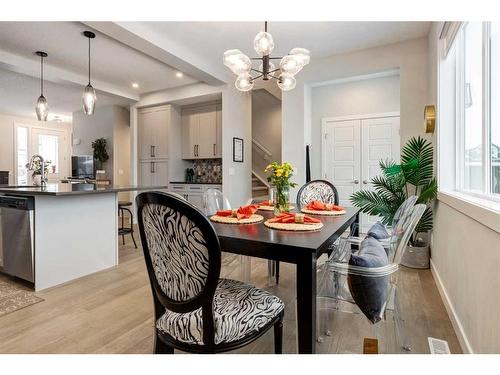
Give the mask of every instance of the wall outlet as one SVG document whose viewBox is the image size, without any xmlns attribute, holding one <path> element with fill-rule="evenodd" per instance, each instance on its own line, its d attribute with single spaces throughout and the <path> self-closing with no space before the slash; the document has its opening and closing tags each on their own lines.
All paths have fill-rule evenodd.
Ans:
<svg viewBox="0 0 500 375">
<path fill-rule="evenodd" d="M 230 176 L 234 176 L 235 174 L 235 170 L 234 168 L 230 168 L 228 169 L 228 173 Z"/>
</svg>

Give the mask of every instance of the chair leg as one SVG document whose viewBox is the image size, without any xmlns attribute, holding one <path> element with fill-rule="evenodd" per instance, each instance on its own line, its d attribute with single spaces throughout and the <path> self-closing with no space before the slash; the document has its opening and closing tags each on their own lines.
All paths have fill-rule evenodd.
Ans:
<svg viewBox="0 0 500 375">
<path fill-rule="evenodd" d="M 163 342 L 156 332 L 155 331 L 154 348 L 154 353 L 157 354 L 174 354 L 174 348 L 170 346 L 169 346 Z"/>
<path fill-rule="evenodd" d="M 137 245 L 134 237 L 133 222 L 133 216 L 132 211 L 127 209 L 128 213 L 129 211 L 130 219 L 130 232 L 134 245 L 134 246 L 137 250 Z"/>
<path fill-rule="evenodd" d="M 275 261 L 275 276 L 276 284 L 279 284 L 280 266 L 280 262 L 279 261 Z"/>
<path fill-rule="evenodd" d="M 411 343 L 404 326 L 405 325 L 405 321 L 401 312 L 401 308 L 397 290 L 394 293 L 394 306 L 393 317 L 395 325 L 396 331 L 396 335 L 397 343 L 406 351 L 411 351 Z"/>
<path fill-rule="evenodd" d="M 275 354 L 282 354 L 283 336 L 283 313 L 282 313 L 279 320 L 275 323 L 274 328 L 274 336 Z"/>
</svg>

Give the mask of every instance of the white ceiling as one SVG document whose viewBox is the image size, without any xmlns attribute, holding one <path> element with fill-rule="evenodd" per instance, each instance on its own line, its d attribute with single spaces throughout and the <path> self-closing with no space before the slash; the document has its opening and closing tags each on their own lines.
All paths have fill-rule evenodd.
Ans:
<svg viewBox="0 0 500 375">
<path fill-rule="evenodd" d="M 40 81 L 36 78 L 0 68 L 0 112 L 5 113 L 13 114 L 30 118 L 35 117 L 35 105 L 40 93 Z M 73 86 L 67 86 L 46 82 L 44 86 L 44 95 L 47 99 L 50 108 L 49 115 L 49 120 L 53 119 L 55 115 L 66 121 L 71 121 L 72 112 L 81 110 L 82 106 L 82 91 L 81 87 Z M 130 99 L 107 95 L 101 92 L 97 92 L 97 107 L 103 106 L 116 105 L 127 106 L 134 102 Z"/>
<path fill-rule="evenodd" d="M 293 47 L 302 47 L 310 50 L 312 58 L 316 59 L 357 50 L 373 47 L 426 36 L 430 27 L 430 22 L 269 22 L 268 30 L 274 38 L 275 48 L 273 55 L 286 55 Z M 209 60 L 214 64 L 222 68 L 222 55 L 225 50 L 236 48 L 251 56 L 256 55 L 253 49 L 253 39 L 258 32 L 264 29 L 264 22 L 125 22 L 119 24 L 136 32 L 140 30 L 143 34 L 161 38 L 189 50 L 191 56 Z"/>
</svg>

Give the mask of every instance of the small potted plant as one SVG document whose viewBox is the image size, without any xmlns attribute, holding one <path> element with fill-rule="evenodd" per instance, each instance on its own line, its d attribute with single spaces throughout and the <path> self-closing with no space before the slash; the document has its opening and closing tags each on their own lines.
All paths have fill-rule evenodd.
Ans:
<svg viewBox="0 0 500 375">
<path fill-rule="evenodd" d="M 298 185 L 290 181 L 293 174 L 293 169 L 292 165 L 286 162 L 281 164 L 274 162 L 265 167 L 265 172 L 270 173 L 266 180 L 273 185 L 273 202 L 275 215 L 276 214 L 289 211 L 289 192 L 291 187 L 295 187 Z"/>
<path fill-rule="evenodd" d="M 433 227 L 433 219 L 432 204 L 437 195 L 437 183 L 434 177 L 433 168 L 433 148 L 431 142 L 419 137 L 410 139 L 402 148 L 400 164 L 390 160 L 378 162 L 383 174 L 370 179 L 375 191 L 363 190 L 354 193 L 350 199 L 354 206 L 359 207 L 362 212 L 371 215 L 378 215 L 381 219 L 382 223 L 387 225 L 391 224 L 395 213 L 399 207 L 411 194 L 418 197 L 417 203 L 427 204 L 427 208 L 410 238 L 408 246 L 402 258 L 402 264 L 412 268 L 429 268 L 429 242 L 423 235 L 429 233 Z"/>
<path fill-rule="evenodd" d="M 106 149 L 107 145 L 107 142 L 105 138 L 99 138 L 92 142 L 93 154 L 94 159 L 99 163 L 96 166 L 98 170 L 102 170 L 103 166 L 103 165 L 109 158 L 109 156 Z"/>
<path fill-rule="evenodd" d="M 42 165 L 41 160 L 37 159 L 33 161 L 32 169 L 31 170 L 32 174 L 31 176 L 33 185 L 37 186 L 41 186 L 42 182 L 41 177 L 42 179 Z M 53 173 L 55 168 L 51 168 L 51 161 L 46 159 L 45 164 L 45 176 L 49 176 L 48 175 L 50 169 Z M 28 163 L 24 166 L 29 170 L 30 170 L 30 163 Z"/>
</svg>

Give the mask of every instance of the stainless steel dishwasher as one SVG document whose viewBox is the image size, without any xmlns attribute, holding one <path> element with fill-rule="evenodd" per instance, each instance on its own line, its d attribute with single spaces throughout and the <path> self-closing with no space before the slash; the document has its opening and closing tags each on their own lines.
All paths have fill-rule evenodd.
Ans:
<svg viewBox="0 0 500 375">
<path fill-rule="evenodd" d="M 5 273 L 34 283 L 34 197 L 11 196 L 3 195 L 0 199 L 0 270 Z"/>
</svg>

